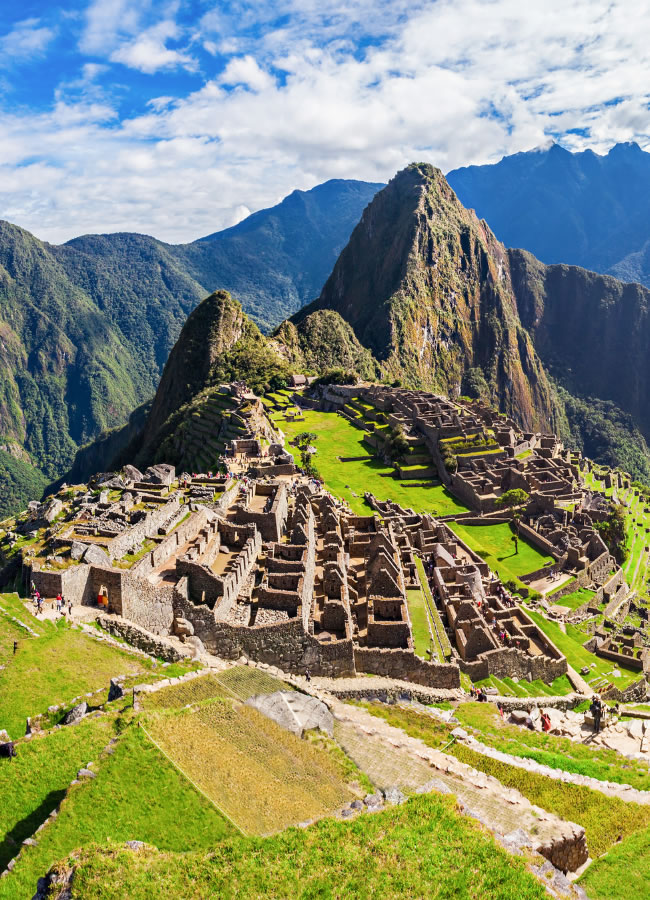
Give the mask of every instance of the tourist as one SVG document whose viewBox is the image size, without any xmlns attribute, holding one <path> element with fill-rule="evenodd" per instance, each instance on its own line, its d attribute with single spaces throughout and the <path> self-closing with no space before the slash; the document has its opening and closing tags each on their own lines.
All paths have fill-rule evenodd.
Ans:
<svg viewBox="0 0 650 900">
<path fill-rule="evenodd" d="M 542 712 L 541 719 L 542 728 L 544 732 L 549 732 L 551 728 L 551 720 L 548 712 Z"/>
<path fill-rule="evenodd" d="M 310 670 L 308 667 L 305 671 L 305 677 L 308 683 L 309 682 L 311 681 L 311 675 Z"/>
<path fill-rule="evenodd" d="M 68 603 L 68 613 L 71 618 L 72 616 L 72 603 L 70 600 Z"/>
<path fill-rule="evenodd" d="M 499 702 L 497 703 L 497 707 L 501 720 L 505 718 L 503 705 Z"/>
<path fill-rule="evenodd" d="M 590 711 L 592 715 L 594 723 L 594 733 L 598 734 L 600 730 L 603 707 L 602 702 L 598 694 L 595 694 L 590 705 Z"/>
<path fill-rule="evenodd" d="M 63 600 L 61 595 L 59 592 L 56 597 L 56 606 L 57 612 L 60 612 L 63 605 Z"/>
<path fill-rule="evenodd" d="M 487 702 L 488 700 L 487 695 L 482 688 L 479 690 L 478 697 L 478 702 Z"/>
</svg>

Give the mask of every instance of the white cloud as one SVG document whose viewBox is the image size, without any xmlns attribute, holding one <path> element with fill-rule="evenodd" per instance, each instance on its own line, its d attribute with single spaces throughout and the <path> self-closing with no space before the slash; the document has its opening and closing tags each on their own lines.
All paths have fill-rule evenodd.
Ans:
<svg viewBox="0 0 650 900">
<path fill-rule="evenodd" d="M 30 18 L 16 23 L 8 33 L 0 37 L 0 61 L 6 65 L 18 61 L 29 60 L 42 54 L 54 38 L 56 31 L 52 28 L 41 25 L 40 19 Z"/>
<path fill-rule="evenodd" d="M 123 44 L 111 53 L 109 57 L 111 61 L 120 63 L 148 74 L 152 74 L 162 69 L 182 67 L 193 72 L 197 67 L 196 61 L 188 54 L 175 49 L 171 49 L 166 46 L 168 40 L 178 38 L 180 31 L 176 24 L 170 20 L 165 20 L 145 30 L 131 41 Z"/>
<path fill-rule="evenodd" d="M 256 92 L 272 87 L 274 80 L 270 75 L 261 68 L 251 55 L 231 59 L 224 71 L 219 78 L 220 83 L 232 86 L 242 85 Z"/>
<path fill-rule="evenodd" d="M 236 2 L 209 13 L 191 36 L 177 25 L 173 7 L 116 0 L 100 0 L 88 12 L 82 46 L 105 59 L 109 57 L 146 72 L 193 64 L 187 49 L 173 48 L 185 39 L 199 53 L 205 41 L 211 42 L 213 74 L 198 90 L 184 97 L 170 97 L 170 85 L 154 83 L 146 113 L 119 120 L 109 97 L 83 95 L 76 101 L 61 99 L 48 115 L 0 114 L 0 214 L 54 241 L 97 230 L 138 230 L 172 241 L 188 240 L 232 224 L 243 211 L 271 205 L 294 188 L 307 188 L 332 176 L 384 180 L 413 159 L 428 160 L 443 169 L 499 159 L 502 155 L 540 145 L 559 132 L 566 146 L 604 151 L 616 141 L 634 139 L 649 146 L 650 8 L 642 2 L 632 17 L 624 0 L 459 0 L 417 4 L 363 0 L 345 5 L 339 0 L 278 0 L 278 5 Z M 229 54 L 220 72 L 218 54 Z"/>
</svg>

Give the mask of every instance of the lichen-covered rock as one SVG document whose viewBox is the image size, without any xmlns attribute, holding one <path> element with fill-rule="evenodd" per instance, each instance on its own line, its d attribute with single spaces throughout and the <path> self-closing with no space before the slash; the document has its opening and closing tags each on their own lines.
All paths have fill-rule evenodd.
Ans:
<svg viewBox="0 0 650 900">
<path fill-rule="evenodd" d="M 86 701 L 82 701 L 82 702 L 73 707 L 65 716 L 63 720 L 63 725 L 70 725 L 75 724 L 83 718 L 87 713 L 88 709 L 88 705 Z"/>
</svg>

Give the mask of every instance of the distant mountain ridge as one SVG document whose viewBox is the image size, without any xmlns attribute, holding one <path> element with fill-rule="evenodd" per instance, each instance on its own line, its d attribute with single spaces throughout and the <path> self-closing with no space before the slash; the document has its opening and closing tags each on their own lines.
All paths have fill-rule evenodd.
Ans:
<svg viewBox="0 0 650 900">
<path fill-rule="evenodd" d="M 260 211 L 234 227 L 187 245 L 168 245 L 149 236 L 132 233 L 81 236 L 57 247 L 42 241 L 15 225 L 0 222 L 0 513 L 19 508 L 70 467 L 80 446 L 95 440 L 101 432 L 125 424 L 131 413 L 152 398 L 170 352 L 190 312 L 215 288 L 233 288 L 254 320 L 267 331 L 319 292 L 341 248 L 379 185 L 334 180 L 307 191 L 295 191 L 276 207 Z M 131 430 L 138 428 L 143 412 L 132 418 Z M 108 435 L 103 446 L 112 447 L 114 438 Z M 102 458 L 98 450 L 88 458 Z"/>
<path fill-rule="evenodd" d="M 573 153 L 554 143 L 550 147 L 506 156 L 496 164 L 465 167 L 449 171 L 447 180 L 465 206 L 475 209 L 479 217 L 486 219 L 497 236 L 508 247 L 526 249 L 546 264 L 564 263 L 611 275 L 624 281 L 637 281 L 650 287 L 650 155 L 634 143 L 619 143 L 602 156 L 590 150 Z"/>
</svg>

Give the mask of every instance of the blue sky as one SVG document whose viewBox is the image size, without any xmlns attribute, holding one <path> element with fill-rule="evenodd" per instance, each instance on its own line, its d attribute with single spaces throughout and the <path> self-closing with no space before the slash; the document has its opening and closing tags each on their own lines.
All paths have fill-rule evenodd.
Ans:
<svg viewBox="0 0 650 900">
<path fill-rule="evenodd" d="M 251 211 L 275 203 L 294 188 L 308 188 L 331 177 L 385 180 L 413 159 L 429 161 L 446 171 L 460 165 L 489 161 L 557 139 L 570 149 L 590 147 L 601 153 L 621 139 L 649 146 L 650 5 L 644 0 L 631 7 L 626 0 L 404 0 L 277 0 L 272 4 L 250 0 L 222 3 L 211 0 L 74 0 L 60 6 L 47 0 L 4 1 L 0 38 L 0 215 L 53 242 L 91 231 L 140 230 L 170 241 L 190 240 L 236 222 Z"/>
</svg>

